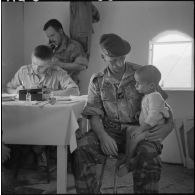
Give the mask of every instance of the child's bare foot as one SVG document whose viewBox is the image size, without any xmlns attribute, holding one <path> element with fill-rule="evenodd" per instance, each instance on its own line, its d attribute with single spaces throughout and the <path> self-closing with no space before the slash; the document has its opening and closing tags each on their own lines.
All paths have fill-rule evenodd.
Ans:
<svg viewBox="0 0 195 195">
<path fill-rule="evenodd" d="M 117 175 L 120 177 L 121 177 L 127 174 L 135 169 L 137 165 L 139 157 L 139 155 L 134 156 L 136 157 L 129 159 L 131 160 L 127 160 L 124 164 L 120 164 L 118 167 Z"/>
</svg>

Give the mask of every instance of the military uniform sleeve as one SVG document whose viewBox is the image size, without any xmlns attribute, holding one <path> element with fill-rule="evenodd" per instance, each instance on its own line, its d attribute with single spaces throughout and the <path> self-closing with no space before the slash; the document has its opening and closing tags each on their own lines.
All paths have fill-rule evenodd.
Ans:
<svg viewBox="0 0 195 195">
<path fill-rule="evenodd" d="M 78 85 L 75 83 L 67 73 L 66 71 L 59 68 L 58 70 L 57 77 L 60 83 L 60 85 L 61 89 L 68 90 L 66 89 L 74 88 L 78 89 L 79 92 L 79 90 Z"/>
<path fill-rule="evenodd" d="M 89 119 L 92 116 L 99 115 L 100 117 L 104 117 L 103 106 L 100 94 L 100 88 L 98 82 L 98 76 L 95 74 L 91 77 L 88 89 L 88 99 L 86 104 L 82 113 L 83 116 Z"/>
<path fill-rule="evenodd" d="M 22 85 L 21 76 L 22 78 L 22 66 L 15 74 L 13 78 L 12 78 L 10 82 L 8 82 L 6 87 L 9 88 L 15 89 L 19 86 Z"/>
<path fill-rule="evenodd" d="M 85 54 L 83 49 L 81 45 L 79 44 L 81 43 L 75 42 L 74 43 L 72 46 L 71 57 L 72 62 L 74 62 L 84 66 L 87 68 L 88 66 L 88 59 L 86 58 L 86 54 Z"/>
</svg>

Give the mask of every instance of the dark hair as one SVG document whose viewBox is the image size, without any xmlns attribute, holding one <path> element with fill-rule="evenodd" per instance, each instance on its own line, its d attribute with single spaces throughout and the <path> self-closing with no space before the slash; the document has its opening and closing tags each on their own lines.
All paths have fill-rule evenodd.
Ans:
<svg viewBox="0 0 195 195">
<path fill-rule="evenodd" d="M 54 28 L 55 30 L 59 31 L 59 29 L 63 29 L 62 24 L 56 19 L 51 19 L 47 22 L 46 22 L 43 28 L 44 31 L 48 29 L 50 26 Z"/>
<path fill-rule="evenodd" d="M 157 85 L 158 85 L 161 78 L 161 74 L 160 72 L 155 66 L 151 65 L 146 65 L 144 66 L 140 67 L 142 68 L 137 69 L 135 73 L 139 75 L 142 75 L 143 76 L 143 80 L 147 82 L 152 82 L 156 84 Z"/>
<path fill-rule="evenodd" d="M 53 53 L 51 48 L 49 46 L 45 45 L 40 45 L 36 47 L 35 48 L 33 52 L 33 55 L 38 58 L 42 60 L 48 60 L 52 58 L 53 57 Z"/>
</svg>

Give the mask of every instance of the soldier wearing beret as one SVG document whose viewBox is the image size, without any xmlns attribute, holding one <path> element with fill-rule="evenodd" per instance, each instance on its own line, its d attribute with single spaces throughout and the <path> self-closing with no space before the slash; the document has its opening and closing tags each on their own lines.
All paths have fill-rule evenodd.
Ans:
<svg viewBox="0 0 195 195">
<path fill-rule="evenodd" d="M 77 193 L 100 193 L 100 191 L 96 177 L 96 164 L 103 163 L 107 155 L 108 156 L 114 156 L 118 157 L 120 153 L 125 153 L 126 137 L 126 130 L 132 126 L 138 124 L 135 115 L 140 110 L 142 95 L 136 91 L 135 87 L 134 72 L 141 66 L 124 60 L 126 55 L 130 52 L 131 48 L 130 44 L 119 36 L 115 34 L 103 34 L 100 39 L 101 57 L 107 66 L 103 71 L 93 74 L 90 80 L 88 91 L 88 98 L 87 103 L 83 111 L 82 115 L 90 120 L 91 128 L 82 138 L 78 140 L 78 146 L 73 155 L 74 159 L 73 166 Z M 161 173 L 161 161 L 159 155 L 161 153 L 161 149 L 157 149 L 153 144 L 147 144 L 147 141 L 154 142 L 159 139 L 163 139 L 170 133 L 173 128 L 173 121 L 171 111 L 169 111 L 171 116 L 164 125 L 159 125 L 149 132 L 146 136 L 146 140 L 139 143 L 136 149 L 141 154 L 136 167 L 133 171 L 134 193 L 159 193 L 159 188 L 158 186 Z M 167 99 L 167 94 L 159 87 L 159 91 L 164 99 Z"/>
</svg>

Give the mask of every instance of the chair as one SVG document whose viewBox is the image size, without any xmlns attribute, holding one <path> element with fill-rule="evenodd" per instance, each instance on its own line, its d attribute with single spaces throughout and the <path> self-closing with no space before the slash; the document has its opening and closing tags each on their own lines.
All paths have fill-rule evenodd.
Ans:
<svg viewBox="0 0 195 195">
<path fill-rule="evenodd" d="M 117 191 L 119 187 L 122 188 L 129 188 L 129 184 L 128 186 L 126 185 L 122 185 L 118 186 L 118 177 L 117 172 L 118 170 L 116 166 L 117 164 L 118 159 L 123 157 L 125 155 L 123 154 L 119 154 L 119 157 L 107 156 L 104 161 L 102 165 L 100 176 L 99 183 L 99 191 L 111 189 L 113 189 L 113 194 L 117 194 Z M 105 172 L 105 168 L 107 164 L 109 159 L 112 160 L 117 161 L 114 164 L 114 170 L 113 187 L 110 187 L 102 188 L 102 183 L 104 176 Z"/>
<path fill-rule="evenodd" d="M 174 120 L 174 124 L 178 141 L 180 152 L 182 158 L 182 162 L 184 166 L 190 169 L 194 169 L 194 121 L 193 117 L 186 117 L 188 118 L 181 119 L 179 118 Z"/>
<path fill-rule="evenodd" d="M 115 166 L 114 169 L 114 183 L 113 187 L 102 188 L 105 190 L 112 188 L 113 188 L 113 194 L 117 194 L 117 190 L 118 188 L 117 184 L 118 178 L 117 173 L 118 169 L 116 169 L 116 168 L 118 157 L 108 156 L 107 156 L 104 161 L 101 168 L 99 183 L 99 191 L 101 190 L 102 186 L 102 182 L 104 177 L 105 169 L 106 166 L 108 162 L 108 159 L 116 160 Z M 89 131 L 90 127 L 91 127 L 90 122 L 88 119 L 84 118 L 80 118 L 78 121 L 79 125 L 79 127 L 81 130 L 81 135 L 83 135 L 87 132 Z M 121 158 L 125 155 L 123 154 L 119 154 L 120 158 Z M 122 187 L 130 187 L 129 186 L 123 186 L 119 186 Z"/>
<path fill-rule="evenodd" d="M 19 171 L 23 166 L 25 161 L 24 162 L 24 158 L 30 153 L 24 153 L 24 151 L 20 148 L 24 146 L 22 146 L 18 145 L 20 146 L 13 146 L 15 147 L 13 153 L 15 155 L 14 160 L 17 162 L 14 165 L 14 173 L 13 175 L 14 179 L 17 179 Z M 46 173 L 46 180 L 48 184 L 50 181 L 50 174 L 51 170 L 49 168 L 50 162 L 49 158 L 50 158 L 49 148 L 47 145 L 46 150 L 47 165 L 45 169 Z M 33 150 L 29 149 L 28 148 L 28 152 L 32 152 L 32 153 L 34 157 L 36 163 L 37 161 L 37 156 L 34 152 Z"/>
</svg>

